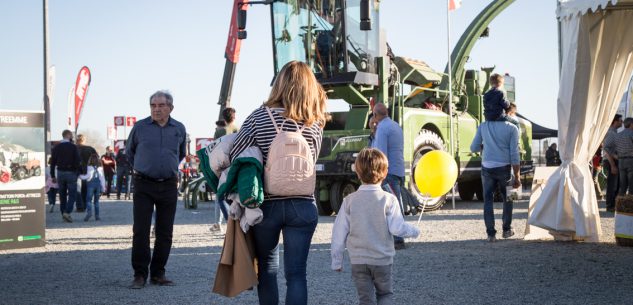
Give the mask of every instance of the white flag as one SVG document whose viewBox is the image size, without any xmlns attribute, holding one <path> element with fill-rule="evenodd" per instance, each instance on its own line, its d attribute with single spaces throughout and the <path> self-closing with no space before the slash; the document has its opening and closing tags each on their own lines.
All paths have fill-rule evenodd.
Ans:
<svg viewBox="0 0 633 305">
<path fill-rule="evenodd" d="M 448 10 L 451 11 L 455 10 L 461 7 L 461 0 L 448 0 Z"/>
</svg>

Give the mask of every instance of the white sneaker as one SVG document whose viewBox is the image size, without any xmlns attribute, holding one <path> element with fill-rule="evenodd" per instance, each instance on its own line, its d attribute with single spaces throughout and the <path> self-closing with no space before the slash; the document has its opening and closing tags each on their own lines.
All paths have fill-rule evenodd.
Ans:
<svg viewBox="0 0 633 305">
<path fill-rule="evenodd" d="M 209 229 L 212 232 L 222 232 L 222 228 L 219 223 L 214 223 L 214 225 L 213 223 Z"/>
</svg>

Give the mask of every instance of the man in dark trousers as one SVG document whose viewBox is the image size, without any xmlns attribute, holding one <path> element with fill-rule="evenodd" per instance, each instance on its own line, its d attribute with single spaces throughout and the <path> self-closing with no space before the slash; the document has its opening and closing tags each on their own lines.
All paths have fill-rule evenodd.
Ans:
<svg viewBox="0 0 633 305">
<path fill-rule="evenodd" d="M 387 176 L 382 183 L 382 188 L 386 191 L 396 196 L 400 206 L 401 213 L 405 215 L 402 199 L 402 190 L 404 183 L 405 170 L 404 165 L 404 141 L 402 129 L 397 123 L 388 117 L 388 110 L 383 103 L 377 103 L 373 109 L 373 118 L 376 123 L 375 137 L 371 143 L 371 147 L 375 148 L 384 153 L 388 160 L 388 172 Z M 394 236 L 394 249 L 399 250 L 405 248 L 404 238 L 398 236 Z"/>
<path fill-rule="evenodd" d="M 87 172 L 87 168 L 88 162 L 90 158 L 93 154 L 97 154 L 96 150 L 92 147 L 86 144 L 86 138 L 82 133 L 77 136 L 77 146 L 81 160 L 80 169 L 80 174 L 84 176 Z M 85 211 L 86 205 L 87 185 L 87 181 L 81 179 L 81 196 L 77 200 L 77 212 L 81 212 Z"/>
<path fill-rule="evenodd" d="M 132 266 L 134 270 L 134 280 L 129 288 L 136 289 L 143 288 L 149 275 L 151 284 L 160 285 L 173 285 L 173 282 L 165 277 L 165 268 L 169 255 L 172 243 L 173 226 L 178 195 L 177 188 L 178 166 L 180 162 L 186 155 L 186 131 L 183 124 L 170 117 L 173 107 L 173 96 L 167 91 L 158 91 L 150 97 L 151 116 L 137 122 L 134 126 L 127 140 L 126 151 L 134 172 L 133 176 L 135 188 L 135 193 L 133 199 L 133 214 L 134 222 L 133 227 Z M 154 208 L 156 212 L 155 223 L 155 240 L 153 256 L 150 251 L 150 230 Z"/>
<path fill-rule="evenodd" d="M 603 166 L 608 174 L 607 178 L 606 197 L 606 208 L 607 212 L 615 212 L 615 203 L 619 188 L 619 179 L 618 158 L 615 143 L 617 135 L 617 130 L 621 127 L 623 122 L 621 114 L 616 114 L 608 130 L 603 143 L 603 150 L 605 158 L 603 162 Z"/>
<path fill-rule="evenodd" d="M 131 166 L 126 153 L 125 149 L 120 149 L 117 154 L 115 159 L 116 163 L 116 170 L 117 178 L 116 182 L 117 192 L 117 200 L 120 200 L 123 183 L 126 182 L 126 185 L 131 185 L 127 182 L 130 178 Z M 130 190 L 126 187 L 126 194 L 129 194 Z"/>
<path fill-rule="evenodd" d="M 114 154 L 110 146 L 107 146 L 105 154 L 101 158 L 104 174 L 106 182 L 106 188 L 105 193 L 107 198 L 110 198 L 110 195 L 114 173 L 114 171 L 116 168 L 116 163 Z"/>
<path fill-rule="evenodd" d="M 50 173 L 53 183 L 58 183 L 59 188 L 60 208 L 63 220 L 67 222 L 72 222 L 72 218 L 70 215 L 72 212 L 77 195 L 77 180 L 80 167 L 80 159 L 79 152 L 76 145 L 72 143 L 73 134 L 69 129 L 62 132 L 63 139 L 52 149 L 50 164 Z"/>
</svg>

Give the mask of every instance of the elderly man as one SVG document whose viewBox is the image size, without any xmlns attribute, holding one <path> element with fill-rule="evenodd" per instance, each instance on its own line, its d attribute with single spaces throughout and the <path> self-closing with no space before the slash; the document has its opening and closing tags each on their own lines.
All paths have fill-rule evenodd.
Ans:
<svg viewBox="0 0 633 305">
<path fill-rule="evenodd" d="M 615 148 L 619 162 L 618 166 L 619 172 L 618 174 L 619 178 L 619 188 L 618 195 L 633 194 L 633 118 L 628 117 L 623 121 L 624 129 L 615 136 Z"/>
<path fill-rule="evenodd" d="M 77 137 L 77 148 L 79 152 L 81 163 L 80 174 L 84 176 L 87 172 L 88 161 L 92 155 L 97 154 L 96 150 L 93 147 L 86 144 L 86 136 L 80 133 Z M 87 180 L 81 180 L 81 195 L 77 199 L 77 206 L 76 208 L 77 212 L 84 212 L 86 208 L 87 184 Z"/>
<path fill-rule="evenodd" d="M 388 117 L 387 107 L 381 103 L 377 103 L 373 109 L 373 120 L 377 123 L 374 138 L 371 143 L 371 146 L 378 149 L 387 156 L 388 162 L 388 174 L 384 181 L 382 186 L 384 190 L 393 194 L 398 198 L 399 203 L 402 214 L 404 214 L 401 192 L 404 182 L 405 169 L 404 168 L 404 156 L 403 152 L 404 146 L 404 141 L 402 129 L 397 123 Z M 394 236 L 394 245 L 396 250 L 405 248 L 404 238 L 398 236 Z"/>
<path fill-rule="evenodd" d="M 605 137 L 603 143 L 603 150 L 605 158 L 604 157 L 603 165 L 608 174 L 607 178 L 606 197 L 606 212 L 615 212 L 615 203 L 619 188 L 619 179 L 618 158 L 615 143 L 615 139 L 618 133 L 617 130 L 621 127 L 623 122 L 621 114 L 616 114 L 613 119 Z"/>
<path fill-rule="evenodd" d="M 173 282 L 165 277 L 165 267 L 171 250 L 173 229 L 178 194 L 177 187 L 178 166 L 180 162 L 186 155 L 186 131 L 183 124 L 170 117 L 173 107 L 173 96 L 167 91 L 158 91 L 150 97 L 151 116 L 137 122 L 134 126 L 128 138 L 126 148 L 127 155 L 134 172 L 133 176 L 135 188 L 133 199 L 133 214 L 134 222 L 133 227 L 132 266 L 134 270 L 134 280 L 129 288 L 136 289 L 143 288 L 149 275 L 150 283 L 163 286 L 168 285 L 173 285 Z M 150 231 L 152 216 L 154 208 L 156 212 L 155 227 L 155 240 L 153 256 L 150 252 Z"/>
</svg>

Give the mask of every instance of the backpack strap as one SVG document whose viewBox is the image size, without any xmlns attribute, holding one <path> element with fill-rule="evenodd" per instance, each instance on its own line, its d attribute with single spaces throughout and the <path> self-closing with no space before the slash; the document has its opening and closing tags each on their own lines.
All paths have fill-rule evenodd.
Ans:
<svg viewBox="0 0 633 305">
<path fill-rule="evenodd" d="M 300 134 L 303 134 L 304 128 L 305 130 L 305 125 L 301 126 L 294 120 L 286 118 L 285 118 L 280 127 L 277 125 L 272 113 L 272 112 L 268 106 L 265 107 L 269 116 L 270 117 L 277 132 L 278 133 L 282 132 L 282 128 L 286 121 L 291 121 L 294 123 L 295 123 L 297 129 Z"/>
<path fill-rule="evenodd" d="M 277 126 L 276 122 L 272 113 L 269 107 L 267 105 L 265 108 L 274 126 L 277 133 L 277 134 L 281 132 L 281 127 Z"/>
</svg>

